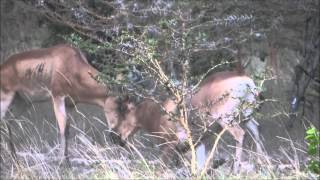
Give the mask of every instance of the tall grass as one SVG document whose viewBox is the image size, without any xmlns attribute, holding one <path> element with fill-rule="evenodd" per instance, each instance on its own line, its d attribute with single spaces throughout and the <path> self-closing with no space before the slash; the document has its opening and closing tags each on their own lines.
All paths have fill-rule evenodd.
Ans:
<svg viewBox="0 0 320 180">
<path fill-rule="evenodd" d="M 160 151 L 158 147 L 147 142 L 150 136 L 141 136 L 137 135 L 130 141 L 129 146 L 124 148 L 114 144 L 110 140 L 107 136 L 105 122 L 98 117 L 90 114 L 76 117 L 69 117 L 71 124 L 69 142 L 69 158 L 72 166 L 69 168 L 60 163 L 57 125 L 53 118 L 42 118 L 39 122 L 23 116 L 20 118 L 7 118 L 6 121 L 11 121 L 14 144 L 16 144 L 19 166 L 10 154 L 8 144 L 7 131 L 6 127 L 1 124 L 1 129 L 0 178 L 3 179 L 192 179 L 188 160 L 188 154 L 183 156 L 176 154 L 180 162 L 178 166 L 173 163 L 165 162 L 159 159 Z M 278 152 L 278 155 L 270 154 L 270 156 L 260 155 L 250 149 L 255 149 L 248 144 L 244 150 L 245 155 L 240 174 L 231 174 L 233 161 L 234 149 L 230 144 L 235 143 L 223 137 L 213 156 L 214 161 L 209 166 L 208 170 L 201 179 L 268 179 L 272 178 L 289 179 L 316 179 L 320 177 L 303 170 L 306 164 L 305 157 L 299 157 L 306 153 L 302 145 L 296 143 L 289 139 L 279 137 L 279 141 L 283 144 Z M 216 168 L 212 167 L 220 157 L 226 158 L 224 163 Z"/>
</svg>

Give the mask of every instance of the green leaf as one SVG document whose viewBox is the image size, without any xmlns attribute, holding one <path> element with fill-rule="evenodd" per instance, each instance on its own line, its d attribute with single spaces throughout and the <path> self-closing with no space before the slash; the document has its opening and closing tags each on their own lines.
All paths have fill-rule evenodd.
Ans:
<svg viewBox="0 0 320 180">
<path fill-rule="evenodd" d="M 308 168 L 311 172 L 315 173 L 320 174 L 320 162 L 317 156 L 319 156 L 320 138 L 319 131 L 314 127 L 310 127 L 312 128 L 307 129 L 305 139 L 307 140 L 308 146 L 308 155 L 309 155 L 311 159 L 308 163 Z"/>
</svg>

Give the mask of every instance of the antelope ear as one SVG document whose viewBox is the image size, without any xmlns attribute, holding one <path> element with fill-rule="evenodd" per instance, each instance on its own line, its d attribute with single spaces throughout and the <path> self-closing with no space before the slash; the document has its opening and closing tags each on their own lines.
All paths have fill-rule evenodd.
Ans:
<svg viewBox="0 0 320 180">
<path fill-rule="evenodd" d="M 130 98 L 129 95 L 125 94 L 127 95 L 119 96 L 117 98 L 119 103 L 129 102 Z"/>
<path fill-rule="evenodd" d="M 128 103 L 127 102 L 127 107 L 129 111 L 134 111 L 136 109 L 136 105 L 132 102 Z"/>
<path fill-rule="evenodd" d="M 127 93 L 124 97 L 124 102 L 130 102 L 130 97 Z"/>
<path fill-rule="evenodd" d="M 125 103 L 122 101 L 120 101 L 118 105 L 119 109 L 119 111 L 121 114 L 127 111 L 128 107 L 127 108 L 127 103 Z"/>
<path fill-rule="evenodd" d="M 118 95 L 115 97 L 117 103 L 122 102 L 122 97 Z"/>
</svg>

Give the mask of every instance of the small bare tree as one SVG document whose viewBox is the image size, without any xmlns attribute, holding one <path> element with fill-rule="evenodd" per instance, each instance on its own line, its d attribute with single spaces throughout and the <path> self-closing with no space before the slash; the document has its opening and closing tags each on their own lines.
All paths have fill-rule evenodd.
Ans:
<svg viewBox="0 0 320 180">
<path fill-rule="evenodd" d="M 181 124 L 187 135 L 187 140 L 192 156 L 190 164 L 191 174 L 197 174 L 195 145 L 197 141 L 194 141 L 191 128 L 189 127 L 188 106 L 186 95 L 196 89 L 204 78 L 215 69 L 217 64 L 231 66 L 228 62 L 233 60 L 235 53 L 234 44 L 241 44 L 247 42 L 253 36 L 251 26 L 254 16 L 241 11 L 236 11 L 221 17 L 216 17 L 212 10 L 217 6 L 212 2 L 203 1 L 200 5 L 196 2 L 156 1 L 148 2 L 122 1 L 64 1 L 47 0 L 43 1 L 29 1 L 32 5 L 37 7 L 50 21 L 60 24 L 72 30 L 70 34 L 63 37 L 67 40 L 90 53 L 97 55 L 98 64 L 104 64 L 101 78 L 109 84 L 114 83 L 119 84 L 134 94 L 146 98 L 150 98 L 157 102 L 161 99 L 160 94 L 164 93 L 175 101 L 178 106 L 178 113 L 171 117 Z M 145 85 L 153 84 L 151 90 L 146 90 Z M 228 6 L 237 6 L 229 2 Z M 107 52 L 115 56 L 108 57 Z M 212 54 L 218 54 L 214 59 Z M 222 14 L 226 12 L 221 10 Z"/>
</svg>

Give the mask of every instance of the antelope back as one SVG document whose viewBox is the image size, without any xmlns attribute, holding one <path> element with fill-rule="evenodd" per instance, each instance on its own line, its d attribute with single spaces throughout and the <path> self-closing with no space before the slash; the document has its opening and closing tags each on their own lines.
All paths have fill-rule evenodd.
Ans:
<svg viewBox="0 0 320 180">
<path fill-rule="evenodd" d="M 206 78 L 200 86 L 199 90 L 192 96 L 191 101 L 192 106 L 201 112 L 209 114 L 211 117 L 211 121 L 215 119 L 224 118 L 229 115 L 228 121 L 232 121 L 238 115 L 242 114 L 248 116 L 252 114 L 255 104 L 258 93 L 257 89 L 252 79 L 244 75 L 240 75 L 236 72 L 230 71 L 226 71 L 224 72 L 216 73 Z"/>
</svg>

